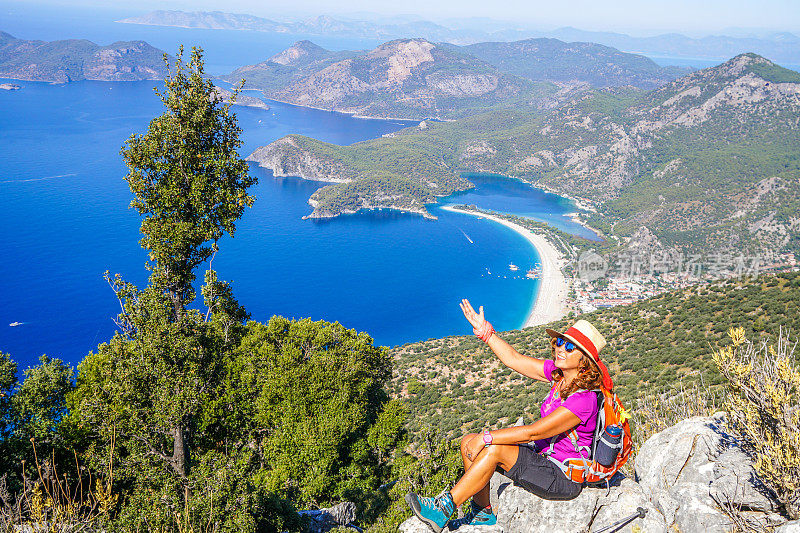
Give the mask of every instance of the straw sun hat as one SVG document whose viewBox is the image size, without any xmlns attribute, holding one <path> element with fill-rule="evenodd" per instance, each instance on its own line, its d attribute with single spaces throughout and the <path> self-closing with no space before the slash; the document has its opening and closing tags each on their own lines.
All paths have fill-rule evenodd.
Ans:
<svg viewBox="0 0 800 533">
<path fill-rule="evenodd" d="M 599 357 L 599 351 L 606 345 L 606 341 L 602 334 L 591 324 L 588 321 L 581 319 L 564 332 L 561 333 L 551 329 L 546 329 L 546 332 L 552 337 L 559 337 L 567 339 L 577 346 L 592 359 L 600 371 L 602 375 L 603 386 L 609 390 L 613 390 L 613 382 L 607 368 Z"/>
</svg>

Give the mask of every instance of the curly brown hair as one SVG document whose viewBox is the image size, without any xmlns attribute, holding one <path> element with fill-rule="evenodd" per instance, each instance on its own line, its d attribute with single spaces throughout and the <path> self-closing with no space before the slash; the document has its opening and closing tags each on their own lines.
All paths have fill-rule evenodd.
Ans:
<svg viewBox="0 0 800 533">
<path fill-rule="evenodd" d="M 579 390 L 594 390 L 602 388 L 602 375 L 597 365 L 592 360 L 590 356 L 578 348 L 575 348 L 581 351 L 582 357 L 578 369 L 578 375 L 559 393 L 564 400 L 573 393 Z M 560 381 L 564 377 L 561 369 L 555 368 L 551 374 L 551 379 L 555 382 Z M 555 357 L 556 343 L 556 337 L 552 337 L 550 341 L 552 352 L 552 356 Z"/>
</svg>

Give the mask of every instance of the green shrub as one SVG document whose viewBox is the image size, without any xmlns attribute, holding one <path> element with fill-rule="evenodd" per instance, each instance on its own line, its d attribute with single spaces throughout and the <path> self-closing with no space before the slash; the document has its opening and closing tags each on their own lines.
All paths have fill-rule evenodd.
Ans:
<svg viewBox="0 0 800 533">
<path fill-rule="evenodd" d="M 732 427 L 742 436 L 743 442 L 754 458 L 754 468 L 764 483 L 774 491 L 790 519 L 800 519 L 800 367 L 794 353 L 797 341 L 791 341 L 787 332 L 781 331 L 775 340 L 764 339 L 756 343 L 745 338 L 744 328 L 731 328 L 729 333 L 732 343 L 714 352 L 713 357 L 721 373 L 727 380 L 728 393 L 724 401 Z"/>
</svg>

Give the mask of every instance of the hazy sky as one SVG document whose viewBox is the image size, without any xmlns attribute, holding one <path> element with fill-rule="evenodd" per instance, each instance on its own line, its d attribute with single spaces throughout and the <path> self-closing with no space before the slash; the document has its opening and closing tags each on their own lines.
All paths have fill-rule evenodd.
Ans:
<svg viewBox="0 0 800 533">
<path fill-rule="evenodd" d="M 403 1 L 371 0 L 274 0 L 267 2 L 260 0 L 142 0 L 134 4 L 127 0 L 43 0 L 49 3 L 122 8 L 135 5 L 135 9 L 221 10 L 277 18 L 291 14 L 339 14 L 363 11 L 386 15 L 415 14 L 431 19 L 441 19 L 453 17 L 490 17 L 494 19 L 517 21 L 524 25 L 544 28 L 569 25 L 584 29 L 622 31 L 638 30 L 643 32 L 676 30 L 687 32 L 712 32 L 731 27 L 800 31 L 800 0 L 698 0 L 644 1 L 628 0 L 612 1 L 604 0 L 407 0 Z"/>
</svg>

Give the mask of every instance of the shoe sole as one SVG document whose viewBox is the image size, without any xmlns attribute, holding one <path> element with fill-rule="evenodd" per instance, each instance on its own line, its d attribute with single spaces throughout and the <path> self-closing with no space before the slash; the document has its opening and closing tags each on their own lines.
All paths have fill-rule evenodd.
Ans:
<svg viewBox="0 0 800 533">
<path fill-rule="evenodd" d="M 464 523 L 454 524 L 451 520 L 447 525 L 449 531 L 456 531 L 463 526 L 468 526 L 478 527 L 482 526 L 489 527 L 496 526 L 497 522 L 489 524 L 485 522 L 478 522 Z"/>
<path fill-rule="evenodd" d="M 416 517 L 426 525 L 435 533 L 440 533 L 444 530 L 444 526 L 440 526 L 431 520 L 424 517 L 420 514 L 421 509 L 417 500 L 413 497 L 412 497 L 411 493 L 407 493 L 405 497 L 405 501 L 409 506 Z"/>
</svg>

